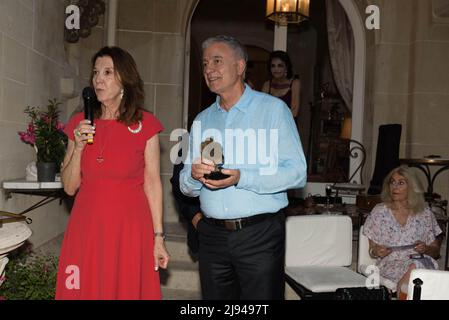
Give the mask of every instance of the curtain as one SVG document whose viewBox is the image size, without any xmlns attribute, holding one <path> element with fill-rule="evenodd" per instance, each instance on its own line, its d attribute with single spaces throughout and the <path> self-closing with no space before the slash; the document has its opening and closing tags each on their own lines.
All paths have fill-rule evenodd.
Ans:
<svg viewBox="0 0 449 320">
<path fill-rule="evenodd" d="M 352 105 L 354 73 L 354 39 L 352 29 L 350 23 L 342 6 L 335 0 L 326 0 L 326 8 L 329 50 L 331 64 L 334 80 L 339 92 L 343 99 L 348 111 L 352 113 Z"/>
</svg>

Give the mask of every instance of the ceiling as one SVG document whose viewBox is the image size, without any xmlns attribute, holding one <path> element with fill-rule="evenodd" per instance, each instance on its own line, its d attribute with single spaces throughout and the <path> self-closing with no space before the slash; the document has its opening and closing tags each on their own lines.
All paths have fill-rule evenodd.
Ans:
<svg viewBox="0 0 449 320">
<path fill-rule="evenodd" d="M 196 8 L 195 12 L 201 12 L 201 19 L 205 20 L 224 21 L 231 21 L 235 20 L 238 21 L 259 22 L 264 21 L 266 9 L 266 1 L 264 0 L 201 0 Z"/>
</svg>

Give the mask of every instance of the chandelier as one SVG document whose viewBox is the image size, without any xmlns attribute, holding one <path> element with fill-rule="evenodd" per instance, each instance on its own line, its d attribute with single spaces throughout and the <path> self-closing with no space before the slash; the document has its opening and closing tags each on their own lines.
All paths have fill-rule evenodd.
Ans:
<svg viewBox="0 0 449 320">
<path fill-rule="evenodd" d="M 309 8 L 310 0 L 267 0 L 266 5 L 266 18 L 273 21 L 279 25 L 285 26 L 290 23 L 299 23 L 309 18 Z"/>
<path fill-rule="evenodd" d="M 79 7 L 80 15 L 80 29 L 73 29 L 69 30 L 65 27 L 65 34 L 64 34 L 66 41 L 70 43 L 74 43 L 78 42 L 79 38 L 87 38 L 91 33 L 91 29 L 97 25 L 99 21 L 99 17 L 105 13 L 105 4 L 104 0 L 79 0 L 72 4 L 75 4 Z"/>
</svg>

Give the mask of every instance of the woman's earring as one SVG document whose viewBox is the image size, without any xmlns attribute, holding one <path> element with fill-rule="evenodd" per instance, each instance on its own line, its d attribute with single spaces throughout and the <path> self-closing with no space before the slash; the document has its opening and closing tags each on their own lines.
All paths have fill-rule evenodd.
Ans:
<svg viewBox="0 0 449 320">
<path fill-rule="evenodd" d="M 120 95 L 120 99 L 123 99 L 124 91 L 124 89 L 121 89 Z"/>
</svg>

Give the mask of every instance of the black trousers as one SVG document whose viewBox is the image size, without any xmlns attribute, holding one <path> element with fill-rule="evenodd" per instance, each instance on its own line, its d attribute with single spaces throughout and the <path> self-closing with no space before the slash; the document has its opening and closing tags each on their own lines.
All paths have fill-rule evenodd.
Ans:
<svg viewBox="0 0 449 320">
<path fill-rule="evenodd" d="M 203 219 L 198 223 L 199 239 L 199 267 L 203 299 L 210 300 L 284 300 L 284 276 L 285 234 L 285 217 L 283 213 L 278 213 L 262 221 L 237 231 L 230 231 L 223 227 L 208 223 Z"/>
</svg>

